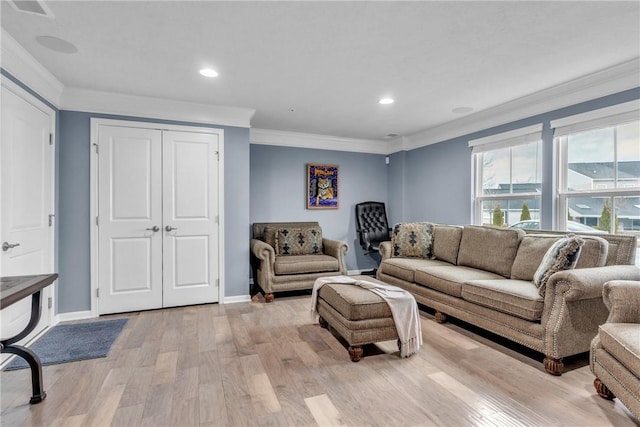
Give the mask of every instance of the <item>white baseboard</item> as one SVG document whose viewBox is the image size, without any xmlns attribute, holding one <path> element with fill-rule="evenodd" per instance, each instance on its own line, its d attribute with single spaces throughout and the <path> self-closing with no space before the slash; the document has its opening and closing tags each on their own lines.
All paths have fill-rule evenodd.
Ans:
<svg viewBox="0 0 640 427">
<path fill-rule="evenodd" d="M 81 311 L 64 313 L 60 313 L 56 315 L 54 320 L 55 324 L 66 321 L 80 320 L 93 318 L 92 311 L 88 310 L 86 311 Z"/>
<path fill-rule="evenodd" d="M 249 295 L 240 295 L 242 296 L 237 296 L 225 297 L 223 301 L 223 304 L 242 303 L 250 302 L 251 300 L 251 296 Z"/>
</svg>

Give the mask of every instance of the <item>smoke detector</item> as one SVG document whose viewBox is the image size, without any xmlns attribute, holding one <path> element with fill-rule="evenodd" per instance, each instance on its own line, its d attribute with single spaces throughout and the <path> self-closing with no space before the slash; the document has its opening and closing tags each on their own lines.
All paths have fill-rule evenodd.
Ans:
<svg viewBox="0 0 640 427">
<path fill-rule="evenodd" d="M 55 16 L 43 0 L 8 0 L 8 2 L 15 10 L 29 14 L 35 15 L 42 16 L 53 19 Z"/>
</svg>

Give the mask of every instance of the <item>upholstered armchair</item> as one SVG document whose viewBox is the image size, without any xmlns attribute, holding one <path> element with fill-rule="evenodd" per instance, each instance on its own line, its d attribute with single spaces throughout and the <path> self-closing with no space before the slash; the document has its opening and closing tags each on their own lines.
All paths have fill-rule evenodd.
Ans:
<svg viewBox="0 0 640 427">
<path fill-rule="evenodd" d="M 274 292 L 294 290 L 312 289 L 314 283 L 317 278 L 326 276 L 347 275 L 345 256 L 348 249 L 347 243 L 341 241 L 324 238 L 319 222 L 280 222 L 278 223 L 254 223 L 252 227 L 253 237 L 250 244 L 251 254 L 251 261 L 254 283 L 263 291 L 266 302 L 272 302 L 274 298 Z"/>
<path fill-rule="evenodd" d="M 603 300 L 610 312 L 605 324 L 600 326 L 598 334 L 592 342 L 590 353 L 590 367 L 595 376 L 594 386 L 598 394 L 607 399 L 612 399 L 616 397 L 640 420 L 640 281 L 630 281 L 616 280 L 605 283 L 603 289 Z"/>
</svg>

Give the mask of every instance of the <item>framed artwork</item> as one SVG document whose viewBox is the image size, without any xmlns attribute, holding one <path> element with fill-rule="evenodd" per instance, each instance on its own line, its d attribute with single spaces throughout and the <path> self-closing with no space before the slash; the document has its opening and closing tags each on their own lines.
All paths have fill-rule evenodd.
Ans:
<svg viewBox="0 0 640 427">
<path fill-rule="evenodd" d="M 313 164 L 307 164 L 307 193 L 306 197 L 307 209 L 338 209 L 339 183 L 339 165 Z"/>
</svg>

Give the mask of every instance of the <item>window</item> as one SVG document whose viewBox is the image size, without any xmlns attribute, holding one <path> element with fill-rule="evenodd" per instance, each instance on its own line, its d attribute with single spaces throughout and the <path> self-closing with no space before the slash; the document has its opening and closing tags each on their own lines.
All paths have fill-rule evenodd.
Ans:
<svg viewBox="0 0 640 427">
<path fill-rule="evenodd" d="M 558 149 L 558 180 L 559 185 L 557 219 L 559 228 L 570 229 L 569 224 L 576 223 L 589 227 L 592 232 L 640 234 L 640 112 L 637 101 L 580 115 L 551 122 L 551 126 L 555 128 L 554 141 Z M 636 263 L 640 266 L 640 252 Z"/>
<path fill-rule="evenodd" d="M 517 228 L 536 229 L 540 228 L 540 216 L 542 188 L 542 146 L 541 137 L 542 125 L 540 124 L 472 141 L 468 144 L 473 148 L 475 185 L 474 186 L 474 215 L 476 224 L 503 226 L 511 226 Z"/>
</svg>

